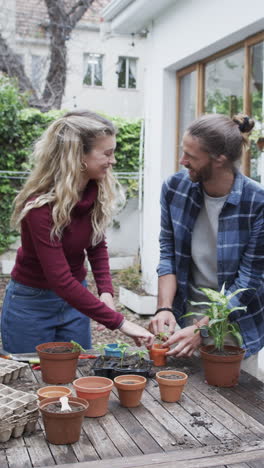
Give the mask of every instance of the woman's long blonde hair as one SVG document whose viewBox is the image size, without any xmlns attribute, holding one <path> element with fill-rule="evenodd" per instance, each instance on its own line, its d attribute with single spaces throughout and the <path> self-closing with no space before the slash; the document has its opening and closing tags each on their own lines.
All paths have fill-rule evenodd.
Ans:
<svg viewBox="0 0 264 468">
<path fill-rule="evenodd" d="M 19 228 L 22 220 L 32 208 L 38 208 L 47 203 L 51 204 L 53 224 L 51 231 L 51 240 L 56 236 L 61 239 L 63 230 L 71 221 L 71 213 L 73 208 L 79 200 L 78 189 L 82 164 L 83 155 L 89 153 L 94 146 L 96 138 L 109 135 L 113 136 L 117 133 L 114 126 L 110 121 L 95 113 L 87 111 L 74 111 L 66 114 L 51 124 L 41 137 L 36 143 L 32 156 L 34 163 L 34 167 L 26 182 L 14 201 L 14 208 L 10 223 L 14 228 Z M 122 191 L 110 168 L 105 178 L 97 182 L 98 186 L 98 196 L 94 204 L 91 217 L 93 230 L 92 239 L 92 245 L 95 245 L 102 240 L 107 227 L 111 222 L 113 211 L 117 205 L 118 191 L 122 200 Z"/>
</svg>

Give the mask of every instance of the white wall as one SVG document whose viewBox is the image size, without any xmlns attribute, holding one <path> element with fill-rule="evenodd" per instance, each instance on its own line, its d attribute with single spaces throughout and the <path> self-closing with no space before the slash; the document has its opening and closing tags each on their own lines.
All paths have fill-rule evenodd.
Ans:
<svg viewBox="0 0 264 468">
<path fill-rule="evenodd" d="M 148 48 L 145 95 L 146 138 L 145 153 L 143 239 L 142 264 L 144 282 L 146 290 L 151 294 L 157 294 L 157 282 L 156 267 L 158 263 L 159 253 L 158 239 L 159 233 L 159 198 L 162 181 L 174 171 L 175 149 L 176 101 L 175 93 L 176 79 L 175 71 L 208 56 L 253 34 L 260 31 L 264 28 L 264 0 L 252 0 L 249 7 L 247 0 L 223 0 L 219 1 L 205 0 L 178 0 L 164 15 L 159 17 L 152 25 L 148 39 Z"/>
<path fill-rule="evenodd" d="M 71 109 L 75 106 L 79 108 L 87 108 L 113 116 L 121 116 L 127 118 L 135 118 L 142 117 L 144 105 L 143 98 L 144 76 L 145 50 L 145 38 L 135 37 L 133 41 L 135 45 L 132 47 L 132 37 L 116 36 L 105 39 L 96 31 L 92 31 L 82 30 L 77 28 L 73 33 L 72 38 L 69 42 L 68 64 L 69 74 L 67 80 L 65 96 L 63 100 L 63 107 Z M 103 85 L 101 88 L 97 87 L 90 87 L 82 84 L 83 78 L 83 53 L 98 53 L 103 55 Z M 117 82 L 118 76 L 116 73 L 118 58 L 120 56 L 134 57 L 138 58 L 137 65 L 137 89 L 121 89 L 117 87 Z"/>
<path fill-rule="evenodd" d="M 93 30 L 83 27 L 75 29 L 68 43 L 68 69 L 66 86 L 61 108 L 71 110 L 75 108 L 88 109 L 113 116 L 118 116 L 131 119 L 143 117 L 144 105 L 143 95 L 145 72 L 145 47 L 146 39 L 137 36 L 133 39 L 134 45 L 132 47 L 132 37 L 117 36 L 104 39 L 98 30 Z M 48 56 L 49 52 L 47 40 L 34 38 L 35 39 L 17 37 L 16 42 L 13 46 L 17 54 L 22 55 L 27 75 L 32 79 L 32 55 L 43 56 L 43 67 L 40 88 L 43 89 L 45 78 L 49 63 Z M 98 53 L 103 55 L 103 87 L 90 87 L 83 84 L 83 53 Z M 116 69 L 119 56 L 133 57 L 137 58 L 137 89 L 121 89 L 117 87 L 117 78 Z M 14 32 L 8 36 L 10 45 L 11 38 L 15 38 Z"/>
</svg>

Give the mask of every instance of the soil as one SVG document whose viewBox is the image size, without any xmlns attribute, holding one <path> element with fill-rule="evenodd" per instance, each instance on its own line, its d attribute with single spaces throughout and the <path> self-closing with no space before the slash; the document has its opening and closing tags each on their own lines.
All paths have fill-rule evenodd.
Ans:
<svg viewBox="0 0 264 468">
<path fill-rule="evenodd" d="M 46 410 L 50 413 L 69 413 L 82 411 L 84 408 L 84 406 L 82 405 L 71 405 L 69 402 L 69 406 L 70 406 L 72 411 L 66 410 L 61 411 L 61 403 L 59 402 L 54 402 L 56 403 L 51 403 L 45 406 L 45 410 Z"/>
<path fill-rule="evenodd" d="M 51 354 L 72 353 L 72 349 L 71 347 L 63 346 L 56 346 L 58 347 L 48 348 L 43 349 L 44 352 L 51 353 Z"/>
<path fill-rule="evenodd" d="M 240 353 L 244 351 L 243 350 L 237 347 L 234 349 L 230 349 L 226 348 L 223 350 L 218 350 L 215 348 L 208 350 L 205 351 L 209 354 L 212 354 L 218 356 L 226 356 L 237 355 L 242 354 Z"/>
<path fill-rule="evenodd" d="M 142 359 L 141 360 L 136 357 L 132 356 L 124 357 L 121 366 L 121 358 L 117 357 L 110 356 L 106 356 L 102 359 L 101 355 L 95 363 L 95 367 L 106 368 L 110 368 L 127 369 L 131 370 L 132 369 L 145 369 L 147 364 L 149 367 L 149 361 Z"/>
<path fill-rule="evenodd" d="M 129 385 L 134 385 L 137 383 L 134 381 L 123 381 L 120 383 L 124 384 Z"/>
<path fill-rule="evenodd" d="M 172 374 L 162 374 L 164 375 L 160 375 L 159 377 L 164 379 L 173 380 L 182 380 L 184 377 L 180 375 Z"/>
</svg>

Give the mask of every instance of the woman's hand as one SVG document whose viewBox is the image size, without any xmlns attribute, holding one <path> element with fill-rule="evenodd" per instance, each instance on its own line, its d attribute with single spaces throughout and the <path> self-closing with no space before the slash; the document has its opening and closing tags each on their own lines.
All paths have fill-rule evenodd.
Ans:
<svg viewBox="0 0 264 468">
<path fill-rule="evenodd" d="M 175 347 L 171 350 L 166 353 L 167 356 L 172 355 L 178 357 L 191 357 L 194 352 L 201 344 L 201 338 L 199 332 L 193 333 L 198 328 L 197 325 L 192 325 L 175 332 L 171 337 L 162 344 L 162 347 L 169 347 L 175 343 L 177 343 Z"/>
<path fill-rule="evenodd" d="M 153 343 L 154 339 L 154 335 L 144 328 L 136 324 L 125 319 L 122 325 L 119 330 L 126 335 L 132 337 L 134 340 L 137 346 L 141 346 L 144 345 L 148 347 L 150 347 Z"/>
</svg>

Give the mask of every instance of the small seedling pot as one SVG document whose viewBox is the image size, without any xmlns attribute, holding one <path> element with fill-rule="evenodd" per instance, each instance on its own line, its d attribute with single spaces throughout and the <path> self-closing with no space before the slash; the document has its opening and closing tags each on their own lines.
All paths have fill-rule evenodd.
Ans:
<svg viewBox="0 0 264 468">
<path fill-rule="evenodd" d="M 130 408 L 139 406 L 143 391 L 145 387 L 147 382 L 146 378 L 142 376 L 132 375 L 121 375 L 114 378 L 114 383 L 118 391 L 119 398 L 121 406 Z"/>
<path fill-rule="evenodd" d="M 35 348 L 39 356 L 42 376 L 42 380 L 46 383 L 53 384 L 62 384 L 71 383 L 75 379 L 76 375 L 76 371 L 78 362 L 78 357 L 81 351 L 71 352 L 73 344 L 69 342 L 49 342 L 40 344 Z M 68 348 L 70 352 L 56 352 L 57 347 L 59 348 L 64 347 Z M 53 349 L 54 352 L 47 352 L 46 349 Z"/>
<path fill-rule="evenodd" d="M 180 398 L 188 378 L 187 374 L 183 373 L 183 372 L 167 370 L 168 371 L 163 371 L 157 372 L 156 377 L 159 387 L 160 392 L 161 400 L 165 402 L 177 402 Z"/>
<path fill-rule="evenodd" d="M 153 364 L 158 367 L 165 366 L 166 364 L 166 355 L 165 355 L 169 350 L 169 348 L 162 348 L 162 345 L 160 344 L 156 344 L 154 343 L 152 347 L 149 351 L 150 359 L 153 360 Z"/>
<path fill-rule="evenodd" d="M 59 398 L 63 396 L 67 396 L 68 397 L 72 395 L 71 389 L 61 386 L 47 386 L 41 388 L 37 390 L 37 394 L 40 401 L 41 401 L 47 398 L 52 398 L 56 397 Z"/>
<path fill-rule="evenodd" d="M 98 417 L 102 416 L 106 414 L 108 409 L 108 403 L 110 395 L 111 390 L 113 386 L 113 381 L 107 378 L 103 377 L 93 376 L 83 377 L 75 380 L 73 383 L 74 388 L 78 397 L 82 398 L 89 402 L 89 406 L 85 414 L 86 417 Z"/>
<path fill-rule="evenodd" d="M 85 413 L 88 407 L 88 402 L 80 398 L 70 396 L 69 399 L 69 404 L 73 410 L 68 412 L 61 412 L 58 404 L 58 413 L 51 409 L 52 404 L 60 402 L 58 397 L 42 399 L 39 404 L 39 408 L 43 419 L 46 436 L 48 441 L 53 444 L 71 444 L 77 442 L 80 437 L 81 428 Z"/>
<path fill-rule="evenodd" d="M 111 343 L 113 344 L 108 344 L 104 351 L 106 356 L 110 356 L 121 357 L 121 352 L 116 343 Z"/>
</svg>

